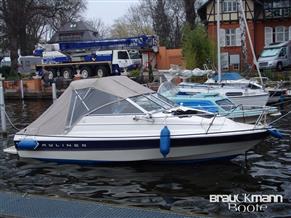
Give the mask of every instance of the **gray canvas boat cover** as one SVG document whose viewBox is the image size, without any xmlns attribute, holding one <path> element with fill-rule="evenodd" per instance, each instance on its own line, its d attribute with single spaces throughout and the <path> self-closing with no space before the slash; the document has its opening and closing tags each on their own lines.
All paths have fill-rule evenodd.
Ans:
<svg viewBox="0 0 291 218">
<path fill-rule="evenodd" d="M 131 97 L 146 94 L 153 93 L 154 91 L 137 83 L 125 76 L 112 76 L 110 77 L 98 78 L 73 81 L 63 94 L 58 98 L 56 102 L 49 107 L 40 117 L 24 129 L 17 134 L 34 135 L 58 135 L 65 134 L 67 130 L 71 128 L 77 121 L 87 114 L 94 111 L 99 108 L 103 108 L 115 102 L 120 102 L 125 99 Z"/>
</svg>

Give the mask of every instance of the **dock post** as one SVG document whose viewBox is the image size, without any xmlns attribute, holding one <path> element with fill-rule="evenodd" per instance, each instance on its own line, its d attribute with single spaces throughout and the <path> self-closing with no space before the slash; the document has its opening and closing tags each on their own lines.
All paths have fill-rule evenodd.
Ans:
<svg viewBox="0 0 291 218">
<path fill-rule="evenodd" d="M 53 102 L 55 102 L 57 98 L 56 91 L 56 83 L 53 82 L 52 85 L 52 94 Z"/>
<path fill-rule="evenodd" d="M 24 93 L 23 80 L 20 80 L 20 89 L 21 95 L 21 99 L 24 99 Z"/>
<path fill-rule="evenodd" d="M 1 118 L 1 126 L 2 136 L 5 137 L 3 136 L 7 135 L 6 118 L 5 108 L 4 95 L 3 83 L 4 82 L 0 81 L 0 102 Z"/>
</svg>

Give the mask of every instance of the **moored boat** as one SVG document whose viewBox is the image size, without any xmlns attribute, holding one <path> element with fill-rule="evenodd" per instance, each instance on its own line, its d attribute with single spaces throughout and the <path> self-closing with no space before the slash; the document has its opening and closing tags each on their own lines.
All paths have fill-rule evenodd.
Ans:
<svg viewBox="0 0 291 218">
<path fill-rule="evenodd" d="M 36 120 L 27 127 L 16 134 L 14 138 L 15 148 L 6 149 L 5 152 L 15 153 L 24 158 L 31 158 L 57 160 L 82 161 L 96 161 L 107 162 L 152 160 L 156 161 L 197 160 L 213 158 L 232 157 L 244 153 L 269 135 L 268 127 L 262 124 L 252 125 L 235 122 L 227 118 L 210 113 L 179 106 L 151 90 L 123 76 L 115 76 L 96 79 L 81 80 L 72 82 L 68 88 L 54 104 Z"/>
<path fill-rule="evenodd" d="M 237 105 L 250 106 L 264 106 L 268 103 L 269 93 L 261 89 L 254 89 L 249 87 L 243 86 L 229 86 L 222 84 L 203 84 L 189 83 L 183 82 L 178 85 L 180 92 L 180 93 L 191 94 L 204 93 L 215 92 L 225 96 L 229 98 L 234 103 Z"/>
</svg>

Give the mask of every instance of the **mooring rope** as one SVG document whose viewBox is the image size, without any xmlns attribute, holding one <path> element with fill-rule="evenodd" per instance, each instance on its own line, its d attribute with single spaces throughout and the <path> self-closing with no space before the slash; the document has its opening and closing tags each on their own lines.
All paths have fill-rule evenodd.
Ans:
<svg viewBox="0 0 291 218">
<path fill-rule="evenodd" d="M 4 111 L 5 115 L 7 119 L 10 124 L 15 130 L 19 131 L 22 129 L 17 128 L 12 122 L 9 116 L 6 111 L 2 109 L 2 106 L 0 110 Z"/>
<path fill-rule="evenodd" d="M 291 111 L 288 112 L 277 119 L 268 124 L 269 125 L 273 124 L 277 122 L 291 113 Z"/>
</svg>

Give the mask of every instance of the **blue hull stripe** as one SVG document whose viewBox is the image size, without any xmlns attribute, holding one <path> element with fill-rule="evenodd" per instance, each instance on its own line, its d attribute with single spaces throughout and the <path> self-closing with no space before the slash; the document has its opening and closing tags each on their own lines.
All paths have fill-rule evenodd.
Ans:
<svg viewBox="0 0 291 218">
<path fill-rule="evenodd" d="M 72 141 L 64 140 L 66 141 L 38 141 L 39 144 L 35 150 L 124 150 L 141 149 L 145 149 L 160 148 L 160 139 L 142 139 L 140 140 L 128 140 L 106 141 L 80 141 L 76 140 Z M 242 143 L 246 141 L 257 140 L 263 139 L 269 135 L 267 131 L 265 132 L 255 133 L 242 135 L 224 136 L 217 136 L 201 137 L 181 139 L 171 139 L 171 147 L 181 147 L 207 145 L 222 143 L 231 143 L 240 142 Z M 15 141 L 15 145 L 18 150 L 22 150 L 18 146 L 19 141 Z"/>
</svg>

